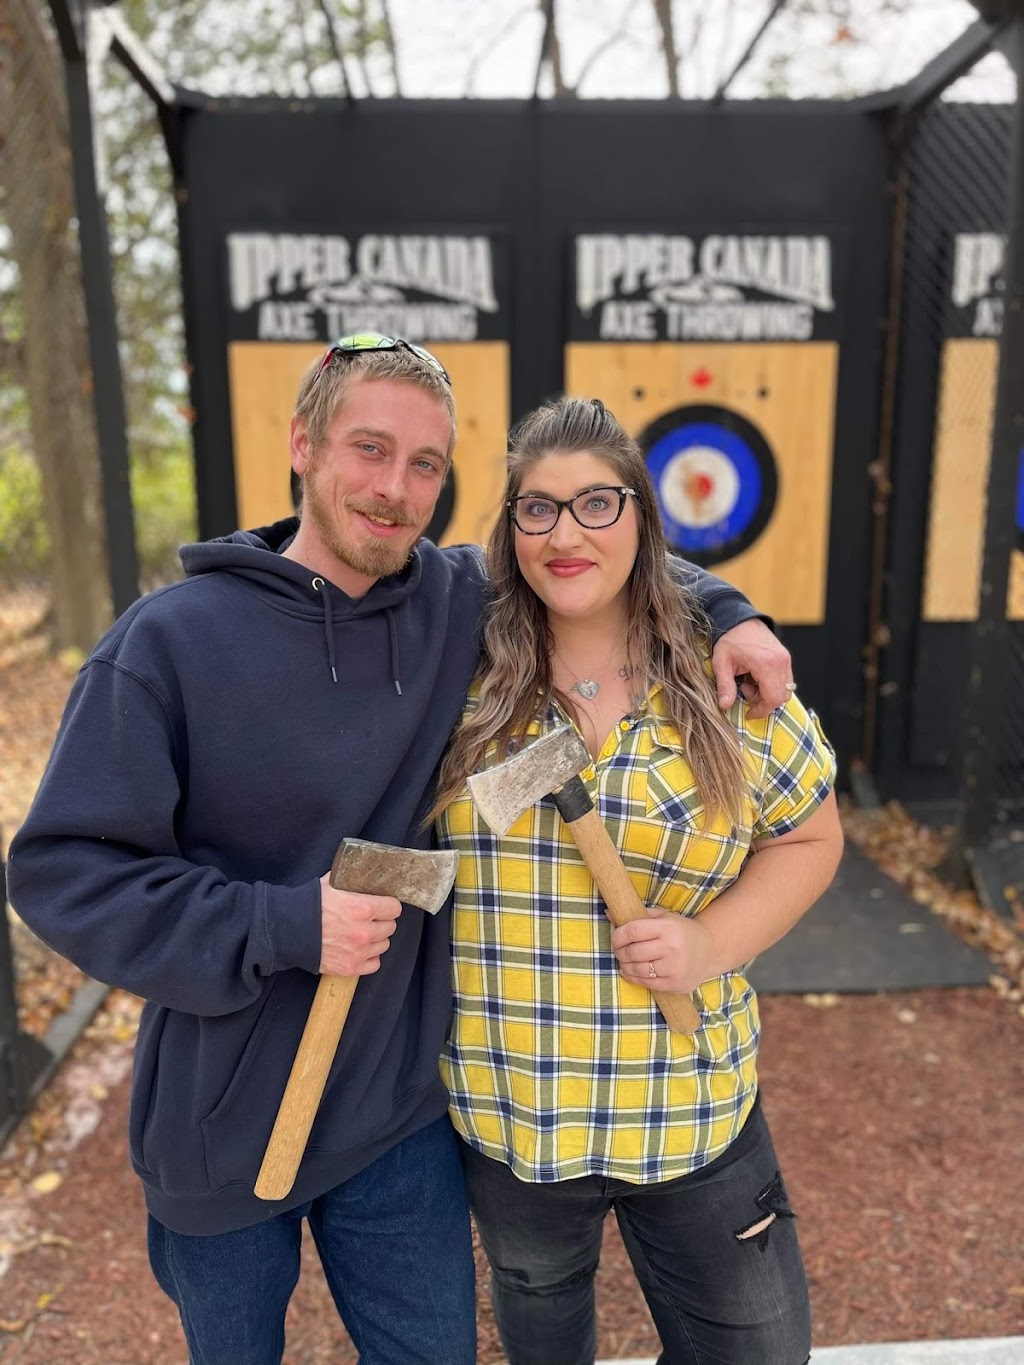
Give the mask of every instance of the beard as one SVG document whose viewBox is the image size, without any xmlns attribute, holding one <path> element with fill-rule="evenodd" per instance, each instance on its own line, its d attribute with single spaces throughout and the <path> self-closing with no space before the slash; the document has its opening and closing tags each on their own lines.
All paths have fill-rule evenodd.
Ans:
<svg viewBox="0 0 1024 1365">
<path fill-rule="evenodd" d="M 314 479 L 309 477 L 310 470 L 303 480 L 302 495 L 302 516 L 311 521 L 325 547 L 340 561 L 357 573 L 371 578 L 382 578 L 401 571 L 410 556 L 411 546 L 407 543 L 370 540 L 358 543 L 346 538 L 336 523 L 329 506 L 320 496 Z M 393 521 L 408 527 L 416 525 L 404 509 L 376 503 L 363 505 L 347 504 L 355 510 L 379 519 Z"/>
</svg>

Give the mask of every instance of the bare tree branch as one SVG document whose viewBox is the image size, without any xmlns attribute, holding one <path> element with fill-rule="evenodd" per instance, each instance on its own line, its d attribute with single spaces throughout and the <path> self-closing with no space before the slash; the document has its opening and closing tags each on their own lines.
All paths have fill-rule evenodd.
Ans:
<svg viewBox="0 0 1024 1365">
<path fill-rule="evenodd" d="M 367 0 L 357 0 L 356 10 L 357 22 L 357 37 L 355 55 L 362 71 L 368 97 L 374 98 L 376 93 L 373 89 L 367 57 L 370 44 L 370 28 L 367 9 Z"/>
<path fill-rule="evenodd" d="M 787 4 L 787 0 L 772 0 L 771 8 L 752 37 L 746 48 L 727 76 L 719 85 L 712 97 L 712 104 L 717 105 L 725 98 L 728 88 L 750 60 L 755 50 L 768 29 Z"/>
<path fill-rule="evenodd" d="M 465 96 L 472 96 L 477 76 L 484 59 L 492 53 L 501 41 L 517 28 L 524 18 L 531 18 L 534 13 L 533 5 L 525 5 L 507 19 L 494 33 L 490 34 L 471 59 L 466 73 Z"/>
<path fill-rule="evenodd" d="M 402 93 L 400 83 L 396 42 L 390 16 L 390 8 L 388 0 L 380 0 L 383 24 L 383 40 L 390 59 L 394 86 L 393 93 L 396 97 L 401 97 Z"/>
<path fill-rule="evenodd" d="M 727 8 L 726 17 L 722 27 L 717 56 L 715 60 L 712 85 L 716 89 L 721 83 L 725 74 L 725 63 L 732 41 L 736 16 L 736 4 L 730 3 Z"/>
<path fill-rule="evenodd" d="M 24 343 L 0 336 L 0 371 L 9 376 L 18 384 L 23 386 L 26 362 Z"/>
<path fill-rule="evenodd" d="M 591 51 L 579 71 L 574 88 L 568 93 L 577 94 L 585 79 L 596 63 L 603 55 L 626 37 L 628 33 L 631 7 L 627 6 L 624 10 L 619 23 L 615 29 Z"/>
<path fill-rule="evenodd" d="M 534 97 L 538 91 L 540 78 L 545 62 L 550 65 L 554 87 L 555 97 L 571 97 L 576 94 L 576 90 L 567 86 L 564 80 L 562 69 L 560 45 L 554 7 L 554 0 L 540 0 L 540 6 L 545 23 L 534 86 Z"/>
<path fill-rule="evenodd" d="M 313 64 L 309 47 L 307 41 L 305 23 L 306 19 L 305 0 L 294 0 L 297 27 L 304 66 L 305 93 L 308 97 L 312 92 L 312 80 Z"/>
<path fill-rule="evenodd" d="M 342 79 L 343 92 L 347 100 L 352 101 L 351 86 L 336 28 L 326 0 L 318 0 L 318 5 L 326 26 L 328 41 L 334 58 L 339 68 Z"/>
<path fill-rule="evenodd" d="M 678 98 L 680 93 L 678 73 L 679 61 L 674 31 L 671 0 L 653 0 L 656 20 L 661 34 L 662 50 L 666 66 L 669 92 L 670 97 Z"/>
</svg>

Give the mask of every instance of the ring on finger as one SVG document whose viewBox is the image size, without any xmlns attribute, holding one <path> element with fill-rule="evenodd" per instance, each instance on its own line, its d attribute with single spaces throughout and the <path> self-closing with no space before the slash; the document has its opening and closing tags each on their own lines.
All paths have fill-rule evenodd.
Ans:
<svg viewBox="0 0 1024 1365">
<path fill-rule="evenodd" d="M 793 681 L 785 683 L 786 690 L 794 694 L 797 690 L 797 684 Z"/>
<path fill-rule="evenodd" d="M 649 961 L 649 972 L 648 974 L 651 979 L 657 979 L 657 973 L 653 961 Z"/>
</svg>

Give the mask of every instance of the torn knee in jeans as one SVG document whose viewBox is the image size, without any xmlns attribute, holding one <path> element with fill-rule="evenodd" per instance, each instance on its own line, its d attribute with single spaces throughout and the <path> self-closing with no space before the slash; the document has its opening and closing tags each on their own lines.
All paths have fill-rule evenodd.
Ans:
<svg viewBox="0 0 1024 1365">
<path fill-rule="evenodd" d="M 756 1197 L 754 1201 L 761 1213 L 754 1221 L 734 1233 L 736 1240 L 743 1242 L 749 1241 L 754 1243 L 762 1253 L 766 1250 L 771 1228 L 779 1218 L 796 1218 L 795 1214 L 790 1207 L 780 1172 L 776 1172 L 774 1178 Z"/>
</svg>

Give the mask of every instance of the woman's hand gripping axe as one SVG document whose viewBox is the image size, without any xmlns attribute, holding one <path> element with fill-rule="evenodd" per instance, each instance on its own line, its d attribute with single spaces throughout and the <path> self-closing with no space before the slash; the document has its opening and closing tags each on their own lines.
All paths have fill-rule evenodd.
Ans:
<svg viewBox="0 0 1024 1365">
<path fill-rule="evenodd" d="M 578 732 L 566 723 L 497 766 L 468 778 L 468 786 L 478 811 L 494 833 L 501 837 L 523 813 L 545 795 L 551 795 L 606 905 L 609 919 L 617 927 L 649 915 L 578 773 L 593 762 Z M 700 1016 L 689 995 L 654 990 L 652 994 L 671 1031 L 692 1035 L 700 1026 Z"/>
<path fill-rule="evenodd" d="M 360 977 L 325 975 L 321 977 L 254 1189 L 257 1197 L 267 1200 L 283 1200 L 292 1188 Z M 339 890 L 390 896 L 434 914 L 442 908 L 454 882 L 459 853 L 451 851 L 420 851 L 346 838 L 338 848 L 331 870 L 330 884 Z"/>
</svg>

